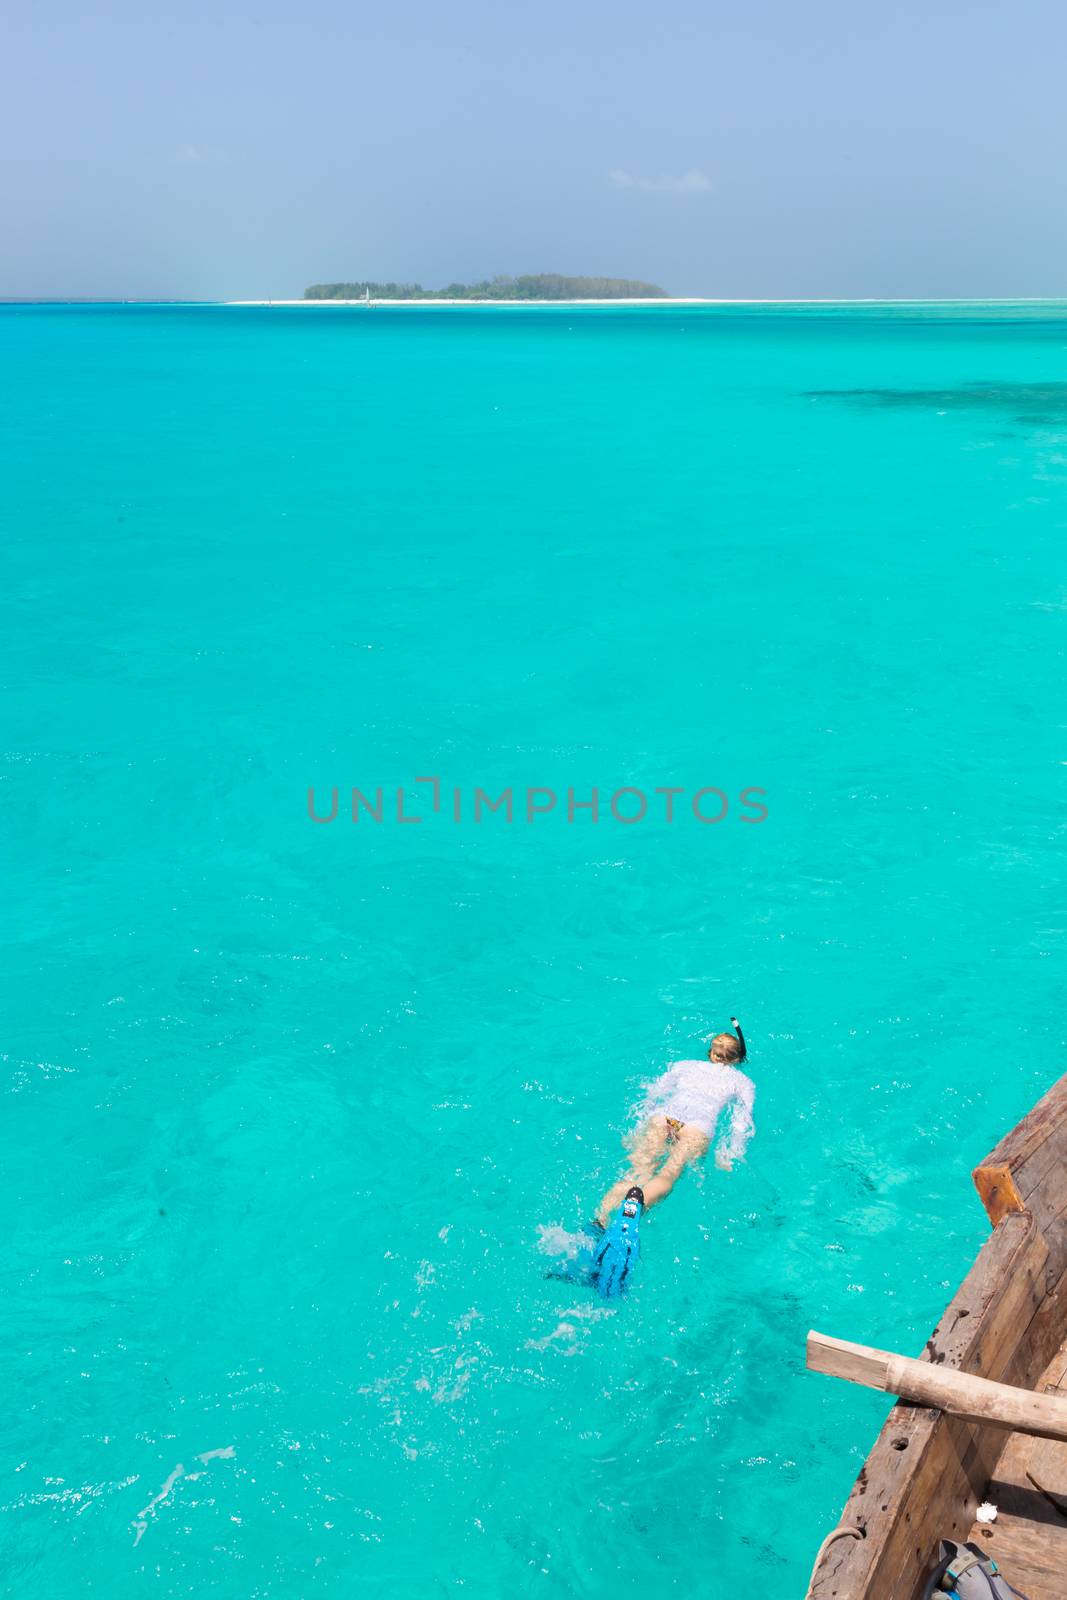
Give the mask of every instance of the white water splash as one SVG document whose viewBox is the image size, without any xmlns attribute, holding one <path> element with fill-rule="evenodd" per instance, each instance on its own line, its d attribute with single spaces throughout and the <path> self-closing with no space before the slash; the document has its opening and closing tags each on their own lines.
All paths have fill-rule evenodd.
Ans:
<svg viewBox="0 0 1067 1600">
<path fill-rule="evenodd" d="M 164 1481 L 159 1491 L 138 1514 L 131 1525 L 135 1531 L 134 1548 L 138 1546 L 148 1528 L 150 1519 L 154 1518 L 158 1507 L 169 1499 L 177 1483 L 187 1473 L 184 1465 L 179 1462 Z M 215 1459 L 232 1459 L 235 1454 L 235 1446 L 230 1445 L 209 1450 L 198 1455 L 196 1459 L 205 1466 Z M 195 1472 L 187 1474 L 190 1481 L 194 1481 L 202 1474 Z"/>
<path fill-rule="evenodd" d="M 573 1259 L 584 1249 L 589 1249 L 591 1242 L 591 1235 L 584 1231 L 570 1232 L 559 1224 L 546 1224 L 538 1226 L 539 1237 L 538 1248 L 543 1254 Z"/>
</svg>

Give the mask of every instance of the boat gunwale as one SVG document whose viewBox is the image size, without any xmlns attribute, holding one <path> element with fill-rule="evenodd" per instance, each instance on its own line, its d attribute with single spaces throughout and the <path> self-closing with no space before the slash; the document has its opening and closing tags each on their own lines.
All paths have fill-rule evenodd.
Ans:
<svg viewBox="0 0 1067 1600">
<path fill-rule="evenodd" d="M 1037 1383 L 1067 1333 L 1067 1074 L 1058 1081 L 973 1171 L 973 1180 L 993 1226 L 920 1358 L 1030 1389 Z M 921 1593 L 939 1537 L 966 1538 L 1008 1435 L 1001 1430 L 965 1422 L 938 1411 L 899 1402 L 891 1410 L 845 1504 L 838 1528 L 860 1535 L 824 1543 L 809 1587 L 810 1600 L 913 1600 Z"/>
</svg>

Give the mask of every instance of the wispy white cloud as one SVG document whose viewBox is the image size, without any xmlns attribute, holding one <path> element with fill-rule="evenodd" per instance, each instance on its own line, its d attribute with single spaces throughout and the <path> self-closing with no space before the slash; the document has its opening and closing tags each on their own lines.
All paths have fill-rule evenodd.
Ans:
<svg viewBox="0 0 1067 1600">
<path fill-rule="evenodd" d="M 184 144 L 178 148 L 175 154 L 175 159 L 179 165 L 190 165 L 202 163 L 204 157 L 204 153 L 201 148 L 191 144 Z"/>
<path fill-rule="evenodd" d="M 616 187 L 649 192 L 683 194 L 709 192 L 713 186 L 710 177 L 699 169 L 692 169 L 683 174 L 676 175 L 643 176 L 615 168 L 609 174 L 609 180 Z"/>
</svg>

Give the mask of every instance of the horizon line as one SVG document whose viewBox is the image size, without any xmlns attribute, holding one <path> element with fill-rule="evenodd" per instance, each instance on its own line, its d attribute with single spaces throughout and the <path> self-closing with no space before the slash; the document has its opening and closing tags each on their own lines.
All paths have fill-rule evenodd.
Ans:
<svg viewBox="0 0 1067 1600">
<path fill-rule="evenodd" d="M 1067 304 L 1067 296 L 850 296 L 760 297 L 738 296 L 576 297 L 556 300 L 524 298 L 485 300 L 463 298 L 407 299 L 362 299 L 283 297 L 263 297 L 247 299 L 166 297 L 152 296 L 23 295 L 0 295 L 0 306 L 94 305 L 109 306 L 268 307 L 272 306 L 345 307 L 374 306 L 426 308 L 441 307 L 524 307 L 545 308 L 574 306 L 753 305 L 1050 305 Z"/>
</svg>

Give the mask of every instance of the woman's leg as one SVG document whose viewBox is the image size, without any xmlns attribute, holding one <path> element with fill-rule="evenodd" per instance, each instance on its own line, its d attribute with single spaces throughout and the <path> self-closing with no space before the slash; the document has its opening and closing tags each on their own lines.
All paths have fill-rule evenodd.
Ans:
<svg viewBox="0 0 1067 1600">
<path fill-rule="evenodd" d="M 650 1181 L 657 1165 L 668 1149 L 669 1133 L 666 1116 L 650 1118 L 639 1131 L 630 1150 L 630 1165 L 627 1174 L 611 1187 L 604 1196 L 597 1210 L 597 1219 L 604 1225 L 612 1211 L 620 1204 L 629 1188 L 636 1184 L 643 1187 Z"/>
<path fill-rule="evenodd" d="M 646 1209 L 651 1208 L 669 1194 L 684 1168 L 698 1160 L 706 1153 L 710 1142 L 707 1136 L 697 1128 L 686 1124 L 677 1136 L 670 1154 L 659 1173 L 643 1185 Z"/>
</svg>

